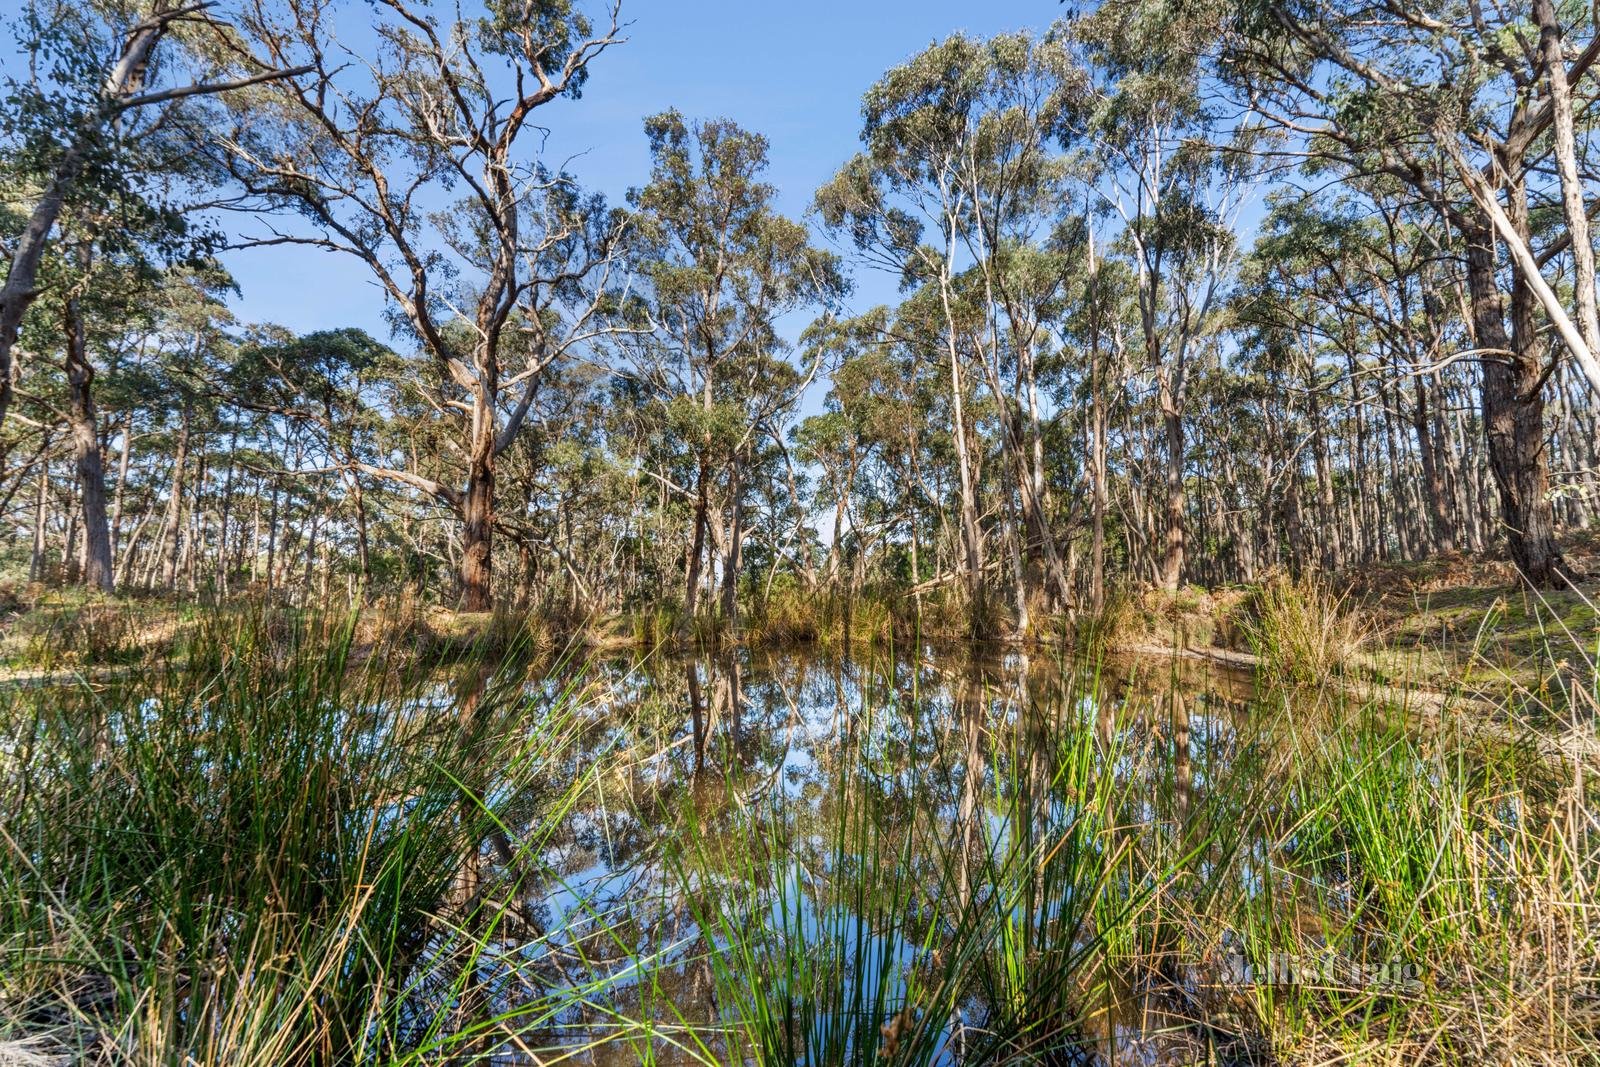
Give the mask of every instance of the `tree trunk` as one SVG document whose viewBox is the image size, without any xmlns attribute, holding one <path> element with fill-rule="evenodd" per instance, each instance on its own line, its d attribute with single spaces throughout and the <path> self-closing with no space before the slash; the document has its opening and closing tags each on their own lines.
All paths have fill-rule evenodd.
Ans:
<svg viewBox="0 0 1600 1067">
<path fill-rule="evenodd" d="M 1436 552 L 1449 553 L 1456 549 L 1454 525 L 1446 506 L 1446 490 L 1438 459 L 1428 411 L 1428 395 L 1423 376 L 1415 377 L 1415 403 L 1413 425 L 1417 441 L 1431 521 L 1434 548 Z"/>
<path fill-rule="evenodd" d="M 1553 0 L 1533 0 L 1533 18 L 1540 28 L 1540 54 L 1548 82 L 1553 113 L 1552 131 L 1561 189 L 1564 215 L 1569 229 L 1574 269 L 1574 289 L 1578 328 L 1591 356 L 1600 355 L 1600 315 L 1597 311 L 1595 259 L 1584 197 L 1584 189 L 1577 165 L 1572 95 L 1569 84 L 1561 32 Z"/>
<path fill-rule="evenodd" d="M 731 627 L 737 622 L 738 605 L 737 590 L 739 574 L 742 567 L 742 549 L 745 536 L 744 519 L 744 458 L 742 452 L 734 456 L 730 474 L 729 494 L 732 514 L 723 558 L 722 614 L 727 625 Z"/>
<path fill-rule="evenodd" d="M 19 335 L 23 317 L 37 295 L 36 282 L 43 251 L 62 209 L 66 193 L 76 181 L 82 169 L 87 148 L 81 133 L 64 156 L 44 194 L 34 208 L 17 241 L 5 282 L 0 287 L 0 426 L 3 426 L 13 393 L 13 350 Z"/>
<path fill-rule="evenodd" d="M 359 475 L 352 473 L 350 479 L 357 530 L 358 565 L 361 582 L 364 590 L 371 583 L 371 559 L 369 525 L 364 491 Z"/>
<path fill-rule="evenodd" d="M 1297 457 L 1292 461 L 1286 473 L 1287 482 L 1285 526 L 1290 548 L 1291 573 L 1298 576 L 1305 572 L 1308 554 L 1306 547 L 1300 465 Z"/>
<path fill-rule="evenodd" d="M 49 477 L 48 436 L 40 457 L 29 573 L 29 582 L 43 582 L 45 575 L 45 558 Z"/>
<path fill-rule="evenodd" d="M 964 391 L 959 354 L 952 326 L 948 332 L 947 357 L 950 361 L 950 385 L 952 408 L 952 431 L 957 461 L 960 489 L 960 528 L 963 557 L 962 568 L 969 609 L 976 609 L 984 598 L 982 584 L 983 540 L 978 511 L 976 480 L 973 475 L 965 422 Z M 948 319 L 950 312 L 946 293 L 946 314 Z M 975 623 L 982 613 L 974 613 L 972 617 Z"/>
<path fill-rule="evenodd" d="M 276 578 L 276 566 L 279 543 L 279 531 L 280 497 L 282 493 L 281 481 L 274 477 L 267 522 L 267 543 L 264 574 L 266 589 L 269 593 L 274 589 Z"/>
<path fill-rule="evenodd" d="M 1107 507 L 1107 460 L 1106 451 L 1107 423 L 1097 343 L 1091 350 L 1091 416 L 1092 426 L 1091 459 L 1093 489 L 1092 512 L 1092 539 L 1090 600 L 1093 609 L 1098 612 L 1104 605 L 1105 583 L 1105 523 Z"/>
<path fill-rule="evenodd" d="M 493 433 L 480 433 L 476 441 L 462 504 L 463 546 L 459 572 L 461 591 L 461 610 L 468 612 L 485 612 L 493 609 L 492 582 L 492 547 L 494 486 Z"/>
<path fill-rule="evenodd" d="M 77 298 L 66 300 L 64 321 L 67 376 L 70 394 L 68 418 L 80 491 L 85 544 L 81 579 L 84 584 L 107 593 L 113 592 L 115 578 L 97 416 L 92 394 L 94 370 L 87 357 L 87 344 Z"/>
<path fill-rule="evenodd" d="M 206 435 L 202 433 L 199 442 L 193 491 L 182 527 L 184 531 L 180 570 L 183 577 L 185 590 L 191 594 L 197 591 L 196 575 L 195 571 L 197 560 L 202 548 L 204 512 L 203 499 L 209 472 L 209 452 Z"/>
<path fill-rule="evenodd" d="M 1184 439 L 1182 420 L 1173 397 L 1162 395 L 1162 415 L 1166 448 L 1166 542 L 1160 581 L 1161 589 L 1175 592 L 1181 583 L 1185 553 L 1185 536 L 1184 527 L 1185 501 L 1183 477 Z"/>
<path fill-rule="evenodd" d="M 692 624 L 698 606 L 708 521 L 708 474 L 706 458 L 702 452 L 697 473 L 696 498 L 691 541 L 686 562 L 684 625 Z"/>
<path fill-rule="evenodd" d="M 1482 363 L 1481 399 L 1490 466 L 1499 492 L 1501 521 L 1505 527 L 1511 558 L 1527 581 L 1540 587 L 1556 583 L 1564 570 L 1564 562 L 1555 541 L 1548 495 L 1548 476 L 1544 448 L 1543 395 L 1535 389 L 1540 373 L 1539 363 L 1520 347 L 1515 352 L 1505 324 L 1502 296 L 1495 275 L 1495 238 L 1488 224 L 1466 231 L 1468 276 L 1476 346 L 1496 352 Z M 1526 345 L 1532 338 L 1518 338 Z"/>
<path fill-rule="evenodd" d="M 191 405 L 186 401 L 183 407 L 179 435 L 175 452 L 171 485 L 162 532 L 162 560 L 161 583 L 170 590 L 176 586 L 182 514 L 181 504 L 184 492 L 184 477 L 187 460 L 191 415 Z"/>
<path fill-rule="evenodd" d="M 120 542 L 124 513 L 124 503 L 131 456 L 132 413 L 128 412 L 124 417 L 121 432 L 121 439 L 116 486 L 113 497 L 111 524 L 111 535 L 114 554 Z"/>
<path fill-rule="evenodd" d="M 0 286 L 0 427 L 4 422 L 13 393 L 12 370 L 13 353 L 24 315 L 37 296 L 36 281 L 43 252 L 69 192 L 81 176 L 94 145 L 106 123 L 115 121 L 117 104 L 142 87 L 150 55 L 166 29 L 169 19 L 178 15 L 164 0 L 155 5 L 155 17 L 138 22 L 123 38 L 120 51 L 103 86 L 102 95 L 95 109 L 80 118 L 70 143 L 16 241 L 4 284 Z"/>
</svg>

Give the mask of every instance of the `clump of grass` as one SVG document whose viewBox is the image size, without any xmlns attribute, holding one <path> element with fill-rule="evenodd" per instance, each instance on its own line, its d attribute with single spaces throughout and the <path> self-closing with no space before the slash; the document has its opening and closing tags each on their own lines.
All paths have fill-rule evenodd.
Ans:
<svg viewBox="0 0 1600 1067">
<path fill-rule="evenodd" d="M 902 618 L 904 599 L 894 590 L 869 588 L 853 595 L 827 590 L 806 590 L 791 579 L 780 581 L 758 602 L 744 622 L 743 640 L 747 645 L 775 647 L 812 644 L 827 652 L 835 653 L 886 646 L 916 621 Z"/>
<path fill-rule="evenodd" d="M 724 804 L 698 791 L 657 821 L 672 828 L 665 844 L 694 933 L 682 973 L 706 975 L 718 1013 L 673 1024 L 701 1035 L 708 1063 L 902 1063 L 1075 1062 L 1091 1053 L 1189 1057 L 1185 1062 L 1465 1062 L 1491 1048 L 1491 1059 L 1578 1063 L 1600 1051 L 1600 926 L 1591 904 L 1600 865 L 1594 785 L 1521 751 L 1483 751 L 1454 736 L 1422 736 L 1393 709 L 1303 699 L 1255 708 L 1249 721 L 1221 728 L 1216 707 L 1173 686 L 1121 690 L 1065 669 L 1057 689 L 1024 662 L 1013 680 L 951 683 L 949 718 L 932 715 L 913 695 L 879 707 L 867 701 L 824 760 L 830 774 L 795 795 L 755 791 L 733 763 L 720 770 Z M 1254 969 L 1245 982 L 1225 979 L 1238 966 Z"/>
<path fill-rule="evenodd" d="M 818 596 L 803 589 L 794 577 L 786 575 L 777 580 L 753 608 L 746 625 L 746 639 L 749 644 L 777 646 L 804 643 L 816 640 L 821 622 L 818 610 Z"/>
<path fill-rule="evenodd" d="M 672 602 L 660 602 L 629 614 L 628 621 L 633 643 L 638 649 L 649 650 L 671 644 L 677 638 L 682 625 L 680 605 Z"/>
<path fill-rule="evenodd" d="M 711 1063 L 915 1064 L 1071 1061 L 1083 1051 L 1084 1020 L 1095 1012 L 1116 954 L 1132 943 L 1158 892 L 1187 859 L 1183 848 L 1144 853 L 1149 869 L 1129 865 L 1124 783 L 1107 770 L 1126 761 L 1120 731 L 1100 729 L 1106 694 L 1077 677 L 1067 683 L 1058 720 L 993 725 L 986 685 L 959 694 L 961 731 L 922 717 L 917 700 L 865 707 L 834 753 L 821 811 L 778 791 L 753 804 L 735 767 L 725 769 L 726 805 L 711 805 L 698 793 L 660 819 L 674 828 L 664 847 L 694 924 L 694 954 L 679 965 L 685 974 L 708 973 L 719 1014 L 696 1023 L 674 1012 L 672 1023 L 699 1033 L 699 1056 Z M 666 990 L 671 976 L 661 975 L 650 986 Z"/>
<path fill-rule="evenodd" d="M 1304 961 L 1337 960 L 1313 981 L 1256 984 L 1244 992 L 1256 1025 L 1281 1053 L 1292 1059 L 1358 1058 L 1386 1062 L 1586 1062 L 1600 1052 L 1600 1012 L 1592 1007 L 1600 986 L 1600 926 L 1590 904 L 1600 872 L 1600 836 L 1592 822 L 1593 790 L 1579 775 L 1564 787 L 1546 764 L 1525 752 L 1476 750 L 1449 736 L 1426 740 L 1375 719 L 1299 738 L 1284 766 L 1290 777 L 1279 803 L 1259 812 L 1264 848 L 1257 891 L 1233 896 L 1233 928 L 1250 963 L 1265 970 L 1276 954 Z"/>
<path fill-rule="evenodd" d="M 854 596 L 837 596 L 830 599 L 821 614 L 816 637 L 818 645 L 826 651 L 841 652 L 890 646 L 901 626 L 894 593 L 878 589 L 868 589 Z"/>
<path fill-rule="evenodd" d="M 560 641 L 550 618 L 537 612 L 507 604 L 500 604 L 491 612 L 474 613 L 438 611 L 427 619 L 425 640 L 414 642 L 421 657 L 438 661 L 516 660 L 524 664 L 555 649 Z"/>
<path fill-rule="evenodd" d="M 584 777 L 567 754 L 577 735 L 571 695 L 532 703 L 519 682 L 486 669 L 462 699 L 443 698 L 420 676 L 391 673 L 381 655 L 352 671 L 350 617 L 241 614 L 200 619 L 186 640 L 186 663 L 106 688 L 6 689 L 0 696 L 0 805 L 7 813 L 0 842 L 0 1036 L 28 1037 L 74 1062 L 267 1064 L 396 1062 L 497 1048 L 512 1017 L 526 1023 L 555 1015 L 568 998 L 540 947 L 549 937 L 519 903 L 544 877 L 538 858 Z M 511 961 L 493 948 L 507 935 L 524 947 Z M 533 992 L 508 997 L 507 967 Z"/>
<path fill-rule="evenodd" d="M 415 585 L 406 584 L 385 592 L 373 600 L 358 616 L 355 638 L 358 646 L 420 649 L 425 644 L 427 609 Z"/>
<path fill-rule="evenodd" d="M 1085 611 L 1072 621 L 1072 639 L 1077 650 L 1093 662 L 1139 635 L 1141 618 L 1137 600 L 1124 588 L 1115 588 L 1108 591 L 1098 611 Z"/>
<path fill-rule="evenodd" d="M 1348 670 L 1367 637 L 1362 621 L 1351 609 L 1348 596 L 1338 594 L 1312 579 L 1278 576 L 1257 588 L 1240 626 L 1269 677 L 1296 684 L 1315 684 Z"/>
<path fill-rule="evenodd" d="M 49 671 L 65 668 L 88 668 L 131 664 L 147 653 L 162 651 L 170 642 L 173 628 L 162 625 L 173 617 L 171 611 L 129 600 L 73 591 L 70 595 L 58 595 L 9 621 L 0 648 L 13 665 L 35 670 Z"/>
</svg>

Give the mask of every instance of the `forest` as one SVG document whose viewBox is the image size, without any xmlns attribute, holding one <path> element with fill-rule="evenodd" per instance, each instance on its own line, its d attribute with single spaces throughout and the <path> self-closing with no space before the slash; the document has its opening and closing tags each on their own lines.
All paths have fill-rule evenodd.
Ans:
<svg viewBox="0 0 1600 1067">
<path fill-rule="evenodd" d="M 0 1063 L 1584 1063 L 1600 1055 L 1600 613 L 1600 308 L 1593 223 L 1600 204 L 1600 10 L 1565 0 L 1099 0 L 1025 8 L 1011 29 L 899 33 L 821 182 L 794 189 L 784 143 L 738 117 L 766 88 L 722 75 L 720 111 L 678 109 L 672 84 L 653 83 L 618 153 L 587 156 L 626 64 L 676 5 L 534 0 L 8 0 L 0 74 L 0 938 Z"/>
</svg>

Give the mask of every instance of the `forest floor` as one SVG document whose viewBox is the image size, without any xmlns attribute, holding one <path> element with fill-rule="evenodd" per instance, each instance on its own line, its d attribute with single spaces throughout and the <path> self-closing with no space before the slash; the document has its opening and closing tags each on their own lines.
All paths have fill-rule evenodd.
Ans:
<svg viewBox="0 0 1600 1067">
<path fill-rule="evenodd" d="M 1600 539 L 1592 535 L 1568 544 L 1568 561 L 1586 577 L 1567 589 L 1531 590 L 1519 582 L 1509 562 L 1471 560 L 1458 555 L 1402 564 L 1385 564 L 1371 569 L 1351 588 L 1359 610 L 1372 626 L 1372 644 L 1388 672 L 1443 686 L 1466 678 L 1486 682 L 1509 679 L 1525 685 L 1538 685 L 1555 669 L 1575 669 L 1594 660 L 1600 636 Z"/>
<path fill-rule="evenodd" d="M 1383 684 L 1495 694 L 1509 687 L 1538 692 L 1560 674 L 1591 690 L 1600 633 L 1600 532 L 1568 538 L 1567 558 L 1586 578 L 1569 589 L 1533 591 L 1521 586 L 1509 562 L 1453 554 L 1420 561 L 1373 564 L 1333 580 L 1325 612 L 1340 616 L 1339 673 Z M 146 595 L 106 598 L 71 590 L 0 586 L 0 681 L 42 681 L 59 674 L 153 662 L 197 617 L 213 608 Z M 1260 626 L 1262 586 L 1235 586 L 1214 590 L 1187 587 L 1173 594 L 1149 594 L 1128 603 L 1105 637 L 1106 647 L 1140 654 L 1184 649 L 1199 658 L 1246 669 L 1263 665 Z M 592 619 L 575 635 L 561 636 L 562 629 L 512 613 L 470 615 L 422 605 L 410 598 L 383 601 L 361 621 L 357 656 L 396 641 L 424 654 L 523 640 L 603 656 L 649 640 L 632 619 Z M 1332 619 L 1313 619 L 1309 626 L 1330 627 Z M 257 605 L 246 599 L 235 604 L 240 611 Z"/>
<path fill-rule="evenodd" d="M 1565 550 L 1570 564 L 1584 577 L 1565 589 L 1531 590 L 1518 580 L 1513 566 L 1504 559 L 1473 559 L 1456 552 L 1419 561 L 1374 563 L 1329 582 L 1330 606 L 1345 620 L 1347 648 L 1340 652 L 1344 672 L 1373 681 L 1442 690 L 1462 689 L 1495 694 L 1511 687 L 1537 692 L 1548 687 L 1558 672 L 1591 688 L 1600 640 L 1600 532 L 1570 537 Z M 1118 621 L 1113 646 L 1129 651 L 1185 650 L 1221 663 L 1247 668 L 1259 665 L 1257 634 L 1252 633 L 1260 586 L 1235 586 L 1211 591 L 1190 587 L 1171 594 L 1149 594 L 1132 605 L 1131 617 Z"/>
</svg>

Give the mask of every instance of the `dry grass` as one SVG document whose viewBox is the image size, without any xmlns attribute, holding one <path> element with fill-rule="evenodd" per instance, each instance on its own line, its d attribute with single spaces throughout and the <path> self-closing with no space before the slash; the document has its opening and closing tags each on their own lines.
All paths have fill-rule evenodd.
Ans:
<svg viewBox="0 0 1600 1067">
<path fill-rule="evenodd" d="M 1356 611 L 1348 593 L 1337 593 L 1312 578 L 1275 577 L 1257 588 L 1241 623 L 1244 635 L 1272 678 L 1299 684 L 1311 684 L 1346 673 L 1370 635 L 1370 627 Z"/>
<path fill-rule="evenodd" d="M 1100 657 L 1144 636 L 1145 629 L 1139 606 L 1134 597 L 1124 589 L 1118 588 L 1108 592 L 1099 612 L 1084 612 L 1074 621 L 1072 635 L 1075 646 L 1081 654 L 1094 658 Z"/>
<path fill-rule="evenodd" d="M 64 1052 L 59 1045 L 47 1036 L 34 1036 L 18 1040 L 0 1040 L 0 1067 L 64 1067 L 71 1062 L 71 1057 Z"/>
</svg>

